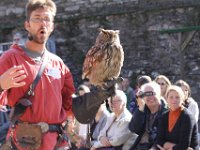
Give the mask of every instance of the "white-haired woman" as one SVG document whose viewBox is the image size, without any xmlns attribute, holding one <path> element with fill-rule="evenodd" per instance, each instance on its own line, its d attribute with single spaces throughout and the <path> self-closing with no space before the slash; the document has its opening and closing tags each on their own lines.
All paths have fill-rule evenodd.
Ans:
<svg viewBox="0 0 200 150">
<path fill-rule="evenodd" d="M 109 105 L 112 112 L 112 114 L 108 118 L 107 122 L 105 126 L 100 133 L 99 138 L 98 136 L 98 141 L 95 142 L 91 149 L 92 150 L 96 150 L 96 149 L 100 150 L 109 149 L 114 150 L 123 149 L 122 147 L 127 140 L 132 136 L 131 132 L 128 129 L 128 125 L 131 119 L 131 114 L 126 107 L 127 99 L 127 98 L 124 92 L 120 90 L 116 90 L 116 95 L 112 98 L 109 101 Z"/>
</svg>

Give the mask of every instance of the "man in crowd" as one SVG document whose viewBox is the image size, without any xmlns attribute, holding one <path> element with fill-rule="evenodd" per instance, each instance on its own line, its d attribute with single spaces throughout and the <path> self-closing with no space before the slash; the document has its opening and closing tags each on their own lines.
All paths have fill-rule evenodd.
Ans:
<svg viewBox="0 0 200 150">
<path fill-rule="evenodd" d="M 157 83 L 153 82 L 150 82 L 143 85 L 142 86 L 137 96 L 141 98 L 137 98 L 138 107 L 133 114 L 131 121 L 129 125 L 129 128 L 131 132 L 138 134 L 138 137 L 131 149 L 132 150 L 149 150 L 153 145 L 155 141 L 157 136 L 158 126 L 158 120 L 161 115 L 166 111 L 167 111 L 167 107 L 165 103 L 161 100 L 161 94 L 160 87 Z"/>
</svg>

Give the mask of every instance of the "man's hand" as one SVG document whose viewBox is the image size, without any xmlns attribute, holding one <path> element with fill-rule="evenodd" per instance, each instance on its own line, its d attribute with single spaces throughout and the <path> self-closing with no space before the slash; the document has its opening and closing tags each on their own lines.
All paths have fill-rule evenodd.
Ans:
<svg viewBox="0 0 200 150">
<path fill-rule="evenodd" d="M 138 103 L 139 110 L 143 112 L 145 107 L 145 101 L 139 96 L 141 91 L 139 91 L 135 94 L 137 95 L 137 100 L 136 98 L 137 101 L 137 105 Z"/>
<path fill-rule="evenodd" d="M 0 76 L 0 89 L 5 90 L 15 87 L 20 87 L 25 85 L 26 84 L 23 80 L 28 76 L 25 75 L 25 71 L 24 71 L 22 66 L 21 65 L 19 66 L 15 66 L 9 69 L 4 73 Z"/>
</svg>

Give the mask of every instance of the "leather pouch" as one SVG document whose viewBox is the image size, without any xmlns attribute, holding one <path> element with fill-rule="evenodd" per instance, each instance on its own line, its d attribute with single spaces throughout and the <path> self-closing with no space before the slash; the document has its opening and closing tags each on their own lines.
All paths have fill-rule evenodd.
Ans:
<svg viewBox="0 0 200 150">
<path fill-rule="evenodd" d="M 38 149 L 41 145 L 42 137 L 42 131 L 40 126 L 36 124 L 20 123 L 19 123 L 17 127 L 16 133 L 16 137 L 17 143 L 20 147 L 30 150 L 34 150 Z"/>
</svg>

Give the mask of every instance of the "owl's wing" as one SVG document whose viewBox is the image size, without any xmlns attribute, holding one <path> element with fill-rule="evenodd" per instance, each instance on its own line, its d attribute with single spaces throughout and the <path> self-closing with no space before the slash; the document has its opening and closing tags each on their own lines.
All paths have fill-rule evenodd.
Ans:
<svg viewBox="0 0 200 150">
<path fill-rule="evenodd" d="M 103 52 L 101 51 L 101 47 L 99 46 L 93 46 L 88 52 L 86 56 L 83 64 L 83 68 L 82 79 L 87 78 L 90 73 L 92 70 L 93 66 L 97 63 L 102 60 Z"/>
</svg>

